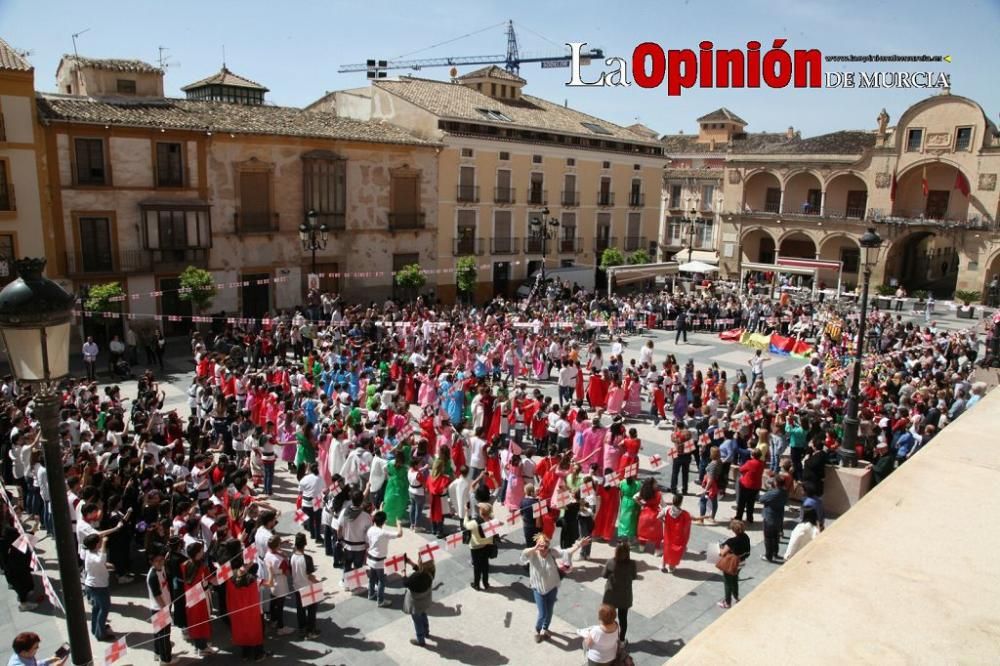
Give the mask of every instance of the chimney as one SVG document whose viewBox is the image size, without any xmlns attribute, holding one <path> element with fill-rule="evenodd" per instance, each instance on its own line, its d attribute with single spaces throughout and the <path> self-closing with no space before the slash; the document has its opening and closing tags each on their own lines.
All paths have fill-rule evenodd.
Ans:
<svg viewBox="0 0 1000 666">
<path fill-rule="evenodd" d="M 794 139 L 795 137 L 795 132 L 794 127 L 791 126 L 790 125 L 786 131 L 786 139 L 790 141 Z"/>
<path fill-rule="evenodd" d="M 715 150 L 716 146 L 716 142 L 714 138 L 709 141 L 709 148 L 710 152 Z"/>
</svg>

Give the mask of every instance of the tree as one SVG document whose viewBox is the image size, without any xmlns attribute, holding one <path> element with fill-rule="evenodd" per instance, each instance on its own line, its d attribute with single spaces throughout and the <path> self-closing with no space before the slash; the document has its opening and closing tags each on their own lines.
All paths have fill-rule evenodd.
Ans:
<svg viewBox="0 0 1000 666">
<path fill-rule="evenodd" d="M 628 256 L 627 263 L 630 265 L 646 264 L 651 262 L 650 254 L 644 249 L 639 249 Z"/>
<path fill-rule="evenodd" d="M 608 268 L 625 264 L 625 258 L 622 252 L 618 248 L 610 247 L 604 250 L 601 257 L 600 268 L 606 271 Z"/>
<path fill-rule="evenodd" d="M 215 279 L 209 271 L 192 266 L 188 266 L 179 276 L 180 289 L 179 296 L 181 300 L 190 302 L 196 314 L 205 311 L 210 305 L 217 292 Z"/>
<path fill-rule="evenodd" d="M 456 278 L 458 291 L 462 294 L 464 298 L 468 303 L 471 299 L 477 283 L 478 267 L 475 257 L 468 256 L 459 258 L 456 264 Z"/>
<path fill-rule="evenodd" d="M 396 272 L 396 284 L 401 288 L 406 289 L 413 300 L 426 283 L 426 275 L 424 271 L 418 263 L 414 263 L 405 266 Z"/>
<path fill-rule="evenodd" d="M 111 321 L 115 321 L 116 325 L 120 325 L 120 319 L 116 317 L 112 319 L 105 317 L 104 312 L 121 313 L 121 304 L 124 294 L 120 282 L 112 282 L 103 284 L 90 286 L 87 298 L 84 304 L 86 313 L 102 313 L 97 315 L 101 319 L 98 328 L 101 335 L 97 335 L 99 343 L 103 345 L 110 337 L 108 333 Z M 87 335 L 87 317 L 84 317 L 84 334 Z"/>
<path fill-rule="evenodd" d="M 955 298 L 962 301 L 965 307 L 969 307 L 971 303 L 980 301 L 982 292 L 974 290 L 957 290 L 953 293 Z"/>
</svg>

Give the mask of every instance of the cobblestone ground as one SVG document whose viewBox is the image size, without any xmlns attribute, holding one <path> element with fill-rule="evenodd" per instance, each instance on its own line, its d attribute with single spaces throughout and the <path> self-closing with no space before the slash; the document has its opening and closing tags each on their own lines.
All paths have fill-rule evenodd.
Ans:
<svg viewBox="0 0 1000 666">
<path fill-rule="evenodd" d="M 535 664 L 579 664 L 585 661 L 576 629 L 594 624 L 604 588 L 600 569 L 613 552 L 608 544 L 595 543 L 590 561 L 576 561 L 573 570 L 560 587 L 551 640 L 536 645 L 533 630 L 536 611 L 524 569 L 516 562 L 524 540 L 518 527 L 503 542 L 491 573 L 491 592 L 471 590 L 471 562 L 467 547 L 439 551 L 428 649 L 409 645 L 414 630 L 409 617 L 402 612 L 403 589 L 400 576 L 390 574 L 386 594 L 392 606 L 385 608 L 340 588 L 340 573 L 319 547 L 309 546 L 329 595 L 321 604 L 317 619 L 321 637 L 315 640 L 268 636 L 266 646 L 275 664 L 366 665 L 460 663 L 481 666 Z M 636 583 L 628 633 L 630 651 L 637 664 L 661 664 L 724 611 L 715 606 L 722 596 L 722 579 L 706 556 L 711 546 L 728 536 L 726 527 L 694 525 L 685 559 L 673 575 L 661 573 L 659 555 L 636 554 L 641 578 Z M 691 333 L 687 344 L 675 345 L 673 333 L 657 331 L 627 338 L 626 359 L 636 355 L 647 338 L 654 340 L 656 362 L 673 353 L 682 364 L 692 357 L 699 369 L 715 361 L 731 373 L 746 366 L 751 353 L 746 347 L 719 341 L 716 335 Z M 132 646 L 120 664 L 153 664 L 144 584 L 140 580 L 112 588 L 111 626 Z M 19 613 L 13 591 L 0 589 L 0 624 L 9 638 L 21 631 L 35 631 L 44 639 L 40 655 L 47 655 L 66 639 L 63 615 L 44 602 L 35 612 Z M 669 486 L 670 464 L 652 470 L 648 457 L 658 455 L 666 459 L 670 431 L 644 420 L 632 422 L 643 441 L 640 476 L 655 475 L 662 490 Z M 165 409 L 177 408 L 187 414 L 185 393 L 193 363 L 180 357 L 168 365 L 168 374 L 161 379 L 167 393 Z M 749 531 L 754 550 L 741 574 L 741 595 L 745 595 L 778 567 L 760 560 L 762 538 L 760 520 Z M 289 535 L 299 530 L 293 521 L 295 478 L 278 470 L 275 503 L 282 511 L 278 532 Z M 240 652 L 230 647 L 228 628 L 220 621 L 213 622 L 213 641 L 221 653 L 204 659 L 206 663 L 226 664 L 238 661 Z M 430 536 L 406 530 L 403 539 L 391 542 L 390 554 L 406 552 L 414 559 Z M 768 379 L 795 374 L 804 364 L 799 359 L 777 357 L 765 367 Z M 38 543 L 38 554 L 59 590 L 58 573 L 52 540 L 43 536 Z M 175 628 L 172 637 L 181 664 L 198 661 L 193 648 Z M 732 493 L 720 502 L 719 521 L 727 521 L 735 511 Z M 101 664 L 107 644 L 93 642 L 95 663 Z M 697 516 L 697 498 L 690 494 L 683 506 Z M 285 624 L 295 627 L 294 604 L 290 603 Z M 553 381 L 539 385 L 546 394 L 556 395 Z M 785 519 L 792 521 L 799 508 L 792 502 Z M 962 328 L 968 322 L 940 322 L 949 328 Z M 130 395 L 135 386 L 123 384 L 124 394 Z M 458 529 L 454 520 L 447 521 L 447 531 Z M 507 517 L 502 507 L 496 516 Z"/>
</svg>

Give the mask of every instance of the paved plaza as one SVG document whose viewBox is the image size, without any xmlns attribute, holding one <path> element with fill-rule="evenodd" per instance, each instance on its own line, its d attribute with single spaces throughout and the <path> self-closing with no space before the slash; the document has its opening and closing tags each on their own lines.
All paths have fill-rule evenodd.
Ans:
<svg viewBox="0 0 1000 666">
<path fill-rule="evenodd" d="M 455 663 L 487 665 L 542 663 L 577 664 L 585 661 L 576 629 L 595 624 L 603 590 L 602 567 L 613 551 L 608 544 L 595 543 L 590 561 L 575 560 L 573 570 L 560 587 L 552 639 L 537 645 L 534 640 L 535 607 L 524 569 L 516 561 L 524 545 L 519 523 L 502 541 L 499 556 L 492 564 L 490 592 L 472 590 L 471 560 L 466 546 L 436 552 L 437 572 L 430 621 L 431 638 L 427 650 L 412 646 L 413 627 L 409 616 L 402 612 L 402 578 L 390 574 L 387 595 L 392 607 L 378 608 L 374 602 L 340 589 L 340 573 L 319 547 L 309 546 L 330 596 L 320 604 L 318 627 L 322 635 L 317 641 L 269 636 L 264 647 L 282 664 L 363 664 L 367 665 Z M 662 664 L 723 612 L 716 605 L 722 595 L 722 580 L 708 556 L 712 546 L 730 535 L 724 524 L 735 513 L 732 491 L 720 504 L 718 526 L 693 526 L 688 551 L 675 574 L 661 574 L 659 556 L 633 553 L 639 567 L 628 631 L 630 651 L 637 664 Z M 673 353 L 682 365 L 691 357 L 700 370 L 715 361 L 733 377 L 737 369 L 746 368 L 752 350 L 705 333 L 689 333 L 689 343 L 675 344 L 673 332 L 657 331 L 628 337 L 625 358 L 635 357 L 647 338 L 654 340 L 656 362 Z M 131 584 L 112 586 L 111 626 L 131 646 L 123 664 L 153 664 L 146 592 L 141 577 Z M 33 612 L 18 612 L 14 592 L 0 589 L 0 624 L 8 637 L 28 629 L 43 636 L 43 655 L 65 640 L 65 619 L 46 602 Z M 670 486 L 669 430 L 642 420 L 632 422 L 643 441 L 640 477 L 655 475 L 662 490 Z M 187 414 L 185 391 L 192 375 L 192 362 L 179 353 L 170 360 L 162 385 L 167 395 L 165 407 Z M 754 549 L 741 574 L 741 593 L 744 597 L 779 566 L 761 561 L 761 520 L 748 529 Z M 299 530 L 294 522 L 295 478 L 279 465 L 273 502 L 282 510 L 278 532 L 290 536 Z M 218 664 L 235 663 L 239 657 L 230 647 L 228 630 L 219 619 L 213 623 L 213 641 L 222 651 L 202 661 Z M 800 359 L 776 356 L 765 366 L 768 379 L 796 374 L 805 363 Z M 405 531 L 403 539 L 391 542 L 390 554 L 407 552 L 413 560 L 430 535 Z M 53 541 L 42 535 L 37 548 L 45 568 L 59 589 Z M 178 629 L 174 629 L 175 654 L 182 664 L 201 661 Z M 683 506 L 697 516 L 696 475 L 692 469 L 690 493 Z M 95 663 L 102 663 L 107 644 L 94 642 Z M 286 625 L 295 627 L 294 602 L 286 606 Z M 653 471 L 648 458 L 659 455 L 669 462 Z M 556 395 L 554 382 L 540 384 L 546 395 Z M 791 502 L 785 518 L 792 521 L 799 507 Z M 951 329 L 964 324 L 952 319 L 941 323 Z M 134 382 L 124 385 L 124 395 L 134 394 Z M 447 532 L 458 530 L 454 519 L 446 522 Z M 506 518 L 505 510 L 500 507 L 496 516 Z M 185 342 L 171 343 L 180 351 Z"/>
</svg>

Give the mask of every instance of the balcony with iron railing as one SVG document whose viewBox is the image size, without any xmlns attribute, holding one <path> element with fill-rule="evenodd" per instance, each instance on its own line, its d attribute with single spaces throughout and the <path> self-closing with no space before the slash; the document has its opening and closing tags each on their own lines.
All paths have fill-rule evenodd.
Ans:
<svg viewBox="0 0 1000 666">
<path fill-rule="evenodd" d="M 563 254 L 578 254 L 582 252 L 583 239 L 579 237 L 569 238 L 558 238 L 558 251 Z"/>
<path fill-rule="evenodd" d="M 618 243 L 618 239 L 615 237 L 595 237 L 594 242 L 594 247 L 595 253 L 599 259 L 604 250 L 613 247 L 617 247 Z"/>
<path fill-rule="evenodd" d="M 543 242 L 552 242 L 550 241 L 543 241 L 542 237 L 533 236 L 525 238 L 524 247 L 524 252 L 527 254 L 541 254 L 543 249 Z M 549 249 L 546 246 L 545 250 Z"/>
<path fill-rule="evenodd" d="M 597 200 L 596 202 L 598 206 L 608 207 L 609 206 L 614 206 L 615 198 L 613 192 L 602 192 L 597 193 Z"/>
<path fill-rule="evenodd" d="M 16 202 L 14 188 L 13 184 L 9 182 L 0 183 L 0 212 L 9 212 L 16 211 Z M 1 164 L 0 168 L 3 168 Z"/>
<path fill-rule="evenodd" d="M 111 251 L 97 254 L 89 253 L 85 255 L 72 252 L 65 253 L 68 276 L 85 276 L 148 273 L 156 271 L 181 271 L 190 266 L 201 268 L 208 268 L 210 247 L 182 247 L 182 248 L 130 249 L 119 250 L 116 257 Z"/>
<path fill-rule="evenodd" d="M 494 189 L 494 203 L 499 204 L 512 204 L 516 203 L 516 197 L 515 188 L 509 187 L 501 187 L 499 186 Z"/>
<path fill-rule="evenodd" d="M 479 187 L 471 185 L 458 185 L 456 189 L 456 201 L 467 203 L 479 203 Z"/>
<path fill-rule="evenodd" d="M 561 204 L 565 207 L 579 207 L 580 199 L 579 191 L 562 191 L 561 196 Z"/>
<path fill-rule="evenodd" d="M 533 187 L 528 190 L 528 205 L 539 205 L 543 206 L 548 204 L 547 195 L 547 191 L 543 189 Z"/>
<path fill-rule="evenodd" d="M 346 213 L 331 213 L 317 212 L 317 224 L 326 224 L 328 231 L 342 231 L 346 229 Z"/>
<path fill-rule="evenodd" d="M 647 246 L 647 241 L 646 237 L 640 236 L 626 236 L 624 240 L 624 251 L 636 251 L 640 249 L 645 249 Z"/>
<path fill-rule="evenodd" d="M 628 205 L 631 207 L 645 207 L 645 194 L 640 192 L 629 192 L 629 201 Z"/>
<path fill-rule="evenodd" d="M 1000 230 L 995 219 L 989 215 L 977 212 L 968 212 L 964 217 L 954 216 L 946 216 L 936 217 L 932 215 L 928 215 L 926 209 L 909 209 L 897 208 L 890 211 L 878 208 L 872 208 L 867 211 L 866 222 L 884 223 L 891 225 L 928 225 L 950 229 L 959 228 L 964 228 L 980 230 Z"/>
<path fill-rule="evenodd" d="M 410 230 L 417 230 L 425 228 L 425 213 L 421 212 L 414 212 L 396 213 L 390 212 L 388 215 L 388 226 L 391 231 Z"/>
<path fill-rule="evenodd" d="M 515 237 L 495 237 L 491 239 L 491 254 L 498 255 L 503 255 L 516 254 L 520 245 L 520 239 Z"/>
<path fill-rule="evenodd" d="M 482 255 L 484 244 L 482 238 L 474 238 L 466 237 L 464 238 L 457 238 L 453 239 L 453 255 L 456 256 Z"/>
<path fill-rule="evenodd" d="M 279 231 L 279 224 L 280 220 L 279 213 L 268 211 L 250 211 L 246 212 L 238 211 L 234 213 L 234 222 L 237 233 L 243 234 L 266 233 L 273 233 Z"/>
</svg>

